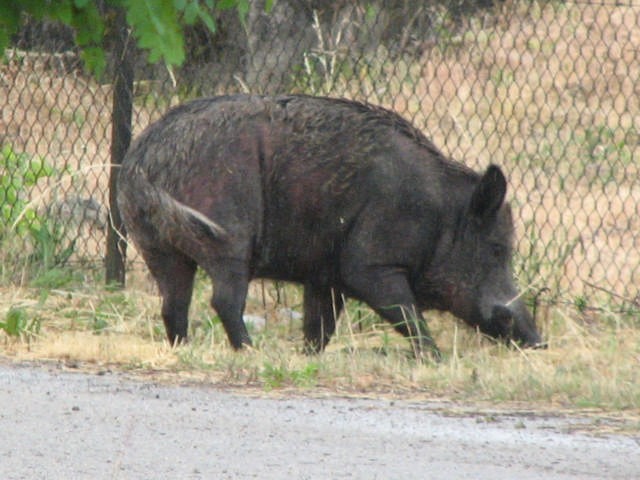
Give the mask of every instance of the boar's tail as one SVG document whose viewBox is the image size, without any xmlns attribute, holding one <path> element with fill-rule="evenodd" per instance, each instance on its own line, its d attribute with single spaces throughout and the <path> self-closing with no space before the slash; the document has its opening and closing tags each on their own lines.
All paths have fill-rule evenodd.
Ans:
<svg viewBox="0 0 640 480">
<path fill-rule="evenodd" d="M 155 217 L 152 220 L 159 228 L 163 232 L 174 232 L 176 227 L 183 229 L 182 234 L 186 233 L 189 236 L 201 237 L 203 235 L 215 239 L 219 239 L 227 235 L 226 230 L 200 212 L 175 199 L 165 191 L 154 186 L 155 191 L 151 194 L 156 196 L 157 211 L 153 212 Z"/>
<path fill-rule="evenodd" d="M 119 202 L 121 210 L 128 210 L 133 214 L 129 216 L 132 222 L 142 222 L 153 228 L 160 237 L 172 243 L 180 242 L 180 239 L 188 238 L 192 239 L 206 237 L 216 240 L 222 239 L 228 235 L 225 229 L 202 213 L 172 197 L 167 191 L 151 182 L 145 173 L 136 167 L 127 180 L 120 178 Z"/>
</svg>

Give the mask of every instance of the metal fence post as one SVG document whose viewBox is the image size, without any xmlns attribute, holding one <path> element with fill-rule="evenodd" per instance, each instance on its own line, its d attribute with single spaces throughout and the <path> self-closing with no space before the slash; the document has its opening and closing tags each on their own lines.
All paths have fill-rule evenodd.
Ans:
<svg viewBox="0 0 640 480">
<path fill-rule="evenodd" d="M 115 70 L 113 90 L 112 119 L 111 162 L 109 184 L 109 203 L 110 219 L 107 237 L 107 246 L 105 262 L 106 266 L 106 283 L 124 286 L 125 277 L 126 244 L 124 226 L 116 202 L 117 188 L 116 181 L 120 165 L 129 146 L 131 138 L 133 77 L 133 45 L 130 39 L 124 11 L 119 8 L 116 15 L 115 48 Z"/>
</svg>

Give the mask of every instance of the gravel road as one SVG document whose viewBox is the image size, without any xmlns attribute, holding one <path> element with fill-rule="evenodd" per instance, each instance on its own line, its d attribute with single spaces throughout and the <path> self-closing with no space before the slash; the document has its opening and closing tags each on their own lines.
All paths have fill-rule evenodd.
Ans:
<svg viewBox="0 0 640 480">
<path fill-rule="evenodd" d="M 0 362 L 0 479 L 343 479 L 640 479 L 640 437 L 617 435 L 599 436 L 577 433 L 592 420 L 576 417 L 507 413 L 456 413 L 437 404 L 398 401 L 333 398 L 293 398 L 255 397 L 224 391 L 211 386 L 164 386 L 132 379 L 118 373 L 94 374 L 69 372 L 52 367 L 16 366 Z"/>
</svg>

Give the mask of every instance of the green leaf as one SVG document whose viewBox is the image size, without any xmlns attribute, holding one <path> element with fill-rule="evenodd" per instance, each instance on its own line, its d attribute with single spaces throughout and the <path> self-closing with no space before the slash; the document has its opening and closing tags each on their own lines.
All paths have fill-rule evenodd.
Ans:
<svg viewBox="0 0 640 480">
<path fill-rule="evenodd" d="M 59 21 L 63 23 L 68 25 L 72 23 L 73 13 L 73 9 L 71 4 L 68 0 L 64 1 L 53 2 L 48 6 L 46 14 L 51 18 Z"/>
<path fill-rule="evenodd" d="M 189 25 L 194 24 L 197 20 L 201 20 L 210 31 L 215 32 L 216 30 L 216 26 L 215 21 L 208 10 L 200 4 L 199 0 L 191 0 L 187 2 L 186 0 L 175 0 L 176 8 L 184 11 L 184 22 Z M 213 2 L 205 2 L 208 7 L 212 9 Z M 232 0 L 234 4 L 235 0 Z"/>
<path fill-rule="evenodd" d="M 192 25 L 196 21 L 200 14 L 200 7 L 196 1 L 191 1 L 180 8 L 176 4 L 176 8 L 184 11 L 184 20 L 188 25 Z"/>
<path fill-rule="evenodd" d="M 199 16 L 200 19 L 211 32 L 215 32 L 216 30 L 216 25 L 215 20 L 211 16 L 208 11 L 202 10 L 201 9 Z"/>
<path fill-rule="evenodd" d="M 138 40 L 139 47 L 149 50 L 149 63 L 155 63 L 163 58 L 168 65 L 180 65 L 185 59 L 183 34 L 177 20 L 177 12 L 173 2 L 152 2 L 148 0 L 127 0 L 127 21 L 132 28 Z"/>
<path fill-rule="evenodd" d="M 0 1 L 0 25 L 5 25 L 9 26 L 12 25 L 17 28 L 19 24 L 21 11 L 23 7 L 20 6 L 19 2 L 13 2 Z"/>
<path fill-rule="evenodd" d="M 94 73 L 98 78 L 102 76 L 106 67 L 106 60 L 105 53 L 103 49 L 99 47 L 85 47 L 81 52 L 81 57 L 88 70 Z"/>
<path fill-rule="evenodd" d="M 9 41 L 12 35 L 17 32 L 20 22 L 20 17 L 21 9 L 16 2 L 9 2 L 9 3 L 2 1 L 0 4 L 0 53 L 3 55 L 9 43 Z"/>
<path fill-rule="evenodd" d="M 76 31 L 76 41 L 80 47 L 88 46 L 95 47 L 101 45 L 104 34 L 104 21 L 99 11 L 94 3 L 90 3 L 84 8 L 75 10 L 73 17 L 69 23 Z"/>
<path fill-rule="evenodd" d="M 217 3 L 216 7 L 220 10 L 226 10 L 234 8 L 240 0 L 221 0 Z"/>
<path fill-rule="evenodd" d="M 18 308 L 12 307 L 6 315 L 5 322 L 0 322 L 0 328 L 4 330 L 9 336 L 20 336 L 24 331 L 26 327 L 27 323 L 27 311 L 23 308 Z"/>
<path fill-rule="evenodd" d="M 246 19 L 249 12 L 250 6 L 249 0 L 237 0 L 237 2 L 236 6 L 241 23 L 246 27 Z"/>
</svg>

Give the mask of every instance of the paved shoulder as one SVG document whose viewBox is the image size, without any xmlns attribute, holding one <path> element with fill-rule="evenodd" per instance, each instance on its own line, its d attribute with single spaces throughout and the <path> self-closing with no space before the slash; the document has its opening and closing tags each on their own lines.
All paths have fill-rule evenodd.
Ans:
<svg viewBox="0 0 640 480">
<path fill-rule="evenodd" d="M 640 478 L 640 446 L 637 439 L 621 436 L 600 438 L 568 432 L 572 420 L 553 418 L 502 416 L 495 421 L 479 422 L 477 418 L 443 416 L 426 406 L 413 403 L 344 399 L 274 398 L 250 398 L 205 387 L 160 386 L 129 380 L 117 374 L 95 375 L 31 368 L 0 365 L 0 459 L 0 479 L 176 479 L 239 479 L 248 478 L 271 479 L 481 479 L 589 479 Z"/>
</svg>

